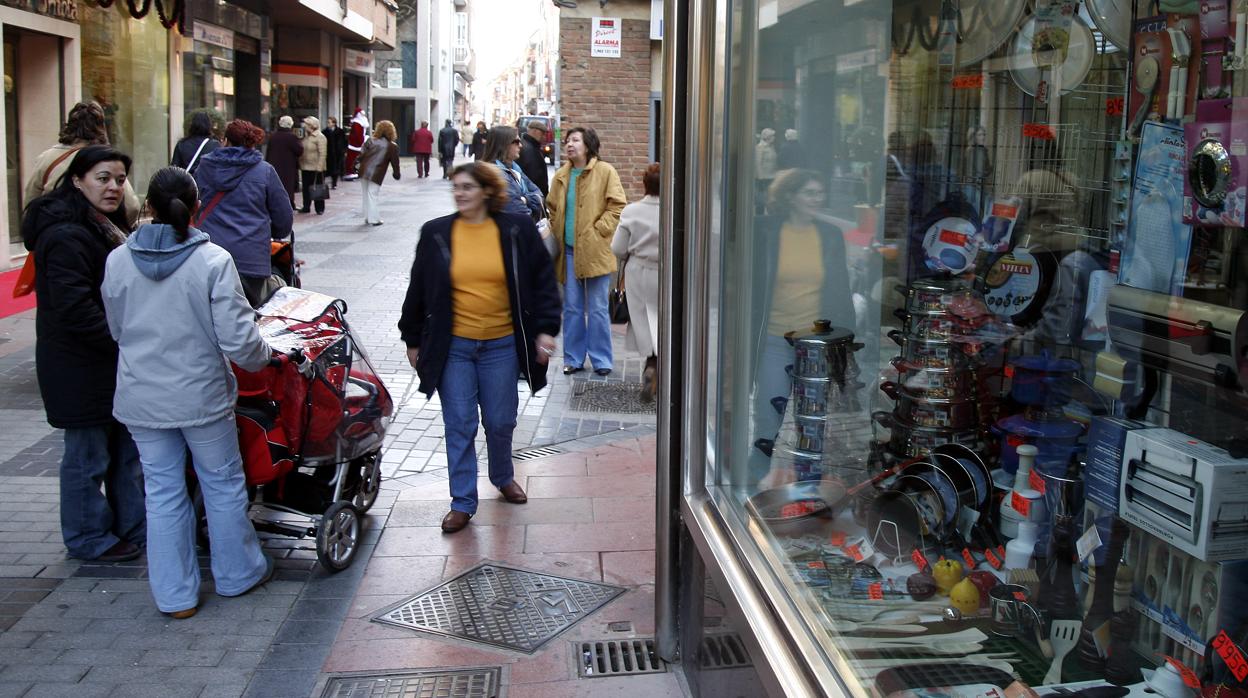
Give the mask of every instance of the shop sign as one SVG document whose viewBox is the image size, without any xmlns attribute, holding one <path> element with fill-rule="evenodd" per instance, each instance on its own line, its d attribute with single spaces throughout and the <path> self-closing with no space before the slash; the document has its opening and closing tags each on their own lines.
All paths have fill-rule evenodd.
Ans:
<svg viewBox="0 0 1248 698">
<path fill-rule="evenodd" d="M 194 40 L 230 50 L 234 50 L 234 31 L 198 20 L 194 20 L 192 34 Z"/>
<path fill-rule="evenodd" d="M 0 0 L 0 4 L 46 16 L 69 21 L 78 21 L 78 5 L 77 0 Z"/>
<path fill-rule="evenodd" d="M 370 52 L 360 51 L 349 49 L 344 49 L 344 64 L 343 68 L 345 71 L 369 75 L 373 74 L 375 70 L 375 62 L 374 55 Z"/>
<path fill-rule="evenodd" d="M 591 27 L 591 57 L 604 57 L 617 58 L 621 57 L 622 35 L 622 18 L 611 18 L 593 17 Z"/>
<path fill-rule="evenodd" d="M 402 67 L 388 67 L 386 70 L 386 85 L 387 89 L 400 89 L 403 85 L 403 71 Z"/>
</svg>

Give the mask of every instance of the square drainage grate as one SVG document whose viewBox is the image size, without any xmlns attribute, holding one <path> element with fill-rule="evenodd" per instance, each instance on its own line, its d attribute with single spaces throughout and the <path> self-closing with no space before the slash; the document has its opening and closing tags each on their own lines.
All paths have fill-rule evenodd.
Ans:
<svg viewBox="0 0 1248 698">
<path fill-rule="evenodd" d="M 342 675 L 331 678 L 320 698 L 497 698 L 500 694 L 501 668 L 497 667 L 396 673 L 375 673 Z"/>
<path fill-rule="evenodd" d="M 547 642 L 624 592 L 621 587 L 527 571 L 484 562 L 455 578 L 378 613 L 372 620 L 410 629 L 487 644 L 532 654 Z"/>
<path fill-rule="evenodd" d="M 636 638 L 625 640 L 608 640 L 586 641 L 575 643 L 579 676 L 583 678 L 588 678 L 663 673 L 667 671 L 667 663 L 658 657 L 655 647 L 655 641 L 651 638 Z"/>
<path fill-rule="evenodd" d="M 564 453 L 562 449 L 552 446 L 537 446 L 513 451 L 512 457 L 513 461 L 524 461 L 544 457 L 556 455 Z"/>
<path fill-rule="evenodd" d="M 568 408 L 573 411 L 630 414 L 655 413 L 655 403 L 643 404 L 639 396 L 642 383 L 588 380 L 576 381 L 573 392 L 569 398 Z"/>
</svg>

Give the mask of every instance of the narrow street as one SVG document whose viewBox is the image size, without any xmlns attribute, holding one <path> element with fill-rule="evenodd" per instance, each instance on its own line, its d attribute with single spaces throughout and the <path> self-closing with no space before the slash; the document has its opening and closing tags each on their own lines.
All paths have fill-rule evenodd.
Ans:
<svg viewBox="0 0 1248 698">
<path fill-rule="evenodd" d="M 505 696 L 684 695 L 674 672 L 634 676 L 577 678 L 583 643 L 653 636 L 655 413 L 636 399 L 643 361 L 623 351 L 623 327 L 615 327 L 616 371 L 607 378 L 563 377 L 557 351 L 550 369 L 551 386 L 535 397 L 521 386 L 516 475 L 531 499 L 525 506 L 507 505 L 482 476 L 480 510 L 466 530 L 447 537 L 437 526 L 448 505 L 447 466 L 439 404 L 416 393 L 396 326 L 419 228 L 426 220 L 453 211 L 448 182 L 415 178 L 414 162 L 404 159 L 404 179 L 382 186 L 382 227 L 363 226 L 358 183 L 339 183 L 323 216 L 296 214 L 296 250 L 304 265 L 304 287 L 345 299 L 348 319 L 399 405 L 383 451 L 383 491 L 367 516 L 358 555 L 349 570 L 329 575 L 317 564 L 312 541 L 262 536 L 279 569 L 274 581 L 240 599 L 212 595 L 206 557 L 201 558 L 205 582 L 198 616 L 173 621 L 157 611 L 148 589 L 145 561 L 104 565 L 67 559 L 61 540 L 58 506 L 58 468 L 63 436 L 45 422 L 35 378 L 33 309 L 0 319 L 0 664 L 0 696 L 263 696 L 428 695 L 453 685 L 470 689 L 453 695 L 496 695 L 480 689 L 501 686 Z M 376 618 L 414 618 L 408 599 L 476 569 L 461 582 L 495 574 L 521 584 L 556 584 L 562 591 L 542 593 L 550 622 L 491 628 L 476 641 L 377 622 Z M 497 609 L 497 624 L 523 615 Z M 421 673 L 431 669 L 454 669 L 437 675 Z"/>
</svg>

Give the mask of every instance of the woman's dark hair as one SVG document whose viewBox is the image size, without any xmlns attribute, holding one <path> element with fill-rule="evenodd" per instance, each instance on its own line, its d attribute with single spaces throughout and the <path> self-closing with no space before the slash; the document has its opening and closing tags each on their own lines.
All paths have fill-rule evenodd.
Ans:
<svg viewBox="0 0 1248 698">
<path fill-rule="evenodd" d="M 645 195 L 658 196 L 660 192 L 660 177 L 661 169 L 659 163 L 652 163 L 647 166 L 643 172 L 642 178 L 644 191 Z"/>
<path fill-rule="evenodd" d="M 466 174 L 473 178 L 484 190 L 486 198 L 485 202 L 487 210 L 492 214 L 500 212 L 510 201 L 510 197 L 507 183 L 500 169 L 491 163 L 482 160 L 460 165 L 454 168 L 451 173 L 452 179 L 461 174 Z"/>
<path fill-rule="evenodd" d="M 483 150 L 482 161 L 491 163 L 504 160 L 507 148 L 512 142 L 518 138 L 518 131 L 512 126 L 500 125 L 489 129 Z"/>
<path fill-rule="evenodd" d="M 795 168 L 781 171 L 774 180 L 767 192 L 768 198 L 767 203 L 769 212 L 776 212 L 787 211 L 793 198 L 800 189 L 810 182 L 814 182 L 823 187 L 823 182 L 818 172 L 812 170 Z"/>
<path fill-rule="evenodd" d="M 58 139 L 61 144 L 70 145 L 80 142 L 105 145 L 109 143 L 106 128 L 106 116 L 102 107 L 94 101 L 76 103 L 70 111 L 65 122 L 61 128 Z"/>
<path fill-rule="evenodd" d="M 582 140 L 585 145 L 587 152 L 587 159 L 599 158 L 600 141 L 594 129 L 589 127 L 575 127 L 568 130 L 563 137 L 564 145 L 573 133 L 577 133 L 581 134 Z"/>
<path fill-rule="evenodd" d="M 154 215 L 154 222 L 165 223 L 175 228 L 177 242 L 184 242 L 189 234 L 192 215 L 198 200 L 198 188 L 192 176 L 185 170 L 179 167 L 168 166 L 158 170 L 151 179 L 148 186 L 147 201 Z"/>
<path fill-rule="evenodd" d="M 209 114 L 204 111 L 196 111 L 191 114 L 186 133 L 187 137 L 213 137 L 213 121 Z"/>
<path fill-rule="evenodd" d="M 74 155 L 67 170 L 58 180 L 55 189 L 46 196 L 56 198 L 71 206 L 76 221 L 83 222 L 88 220 L 93 207 L 85 196 L 73 183 L 74 176 L 82 180 L 97 165 L 103 162 L 121 162 L 128 174 L 132 163 L 130 156 L 107 145 L 90 145 L 82 148 Z M 123 232 L 130 229 L 123 201 L 116 211 L 104 215 Z"/>
</svg>

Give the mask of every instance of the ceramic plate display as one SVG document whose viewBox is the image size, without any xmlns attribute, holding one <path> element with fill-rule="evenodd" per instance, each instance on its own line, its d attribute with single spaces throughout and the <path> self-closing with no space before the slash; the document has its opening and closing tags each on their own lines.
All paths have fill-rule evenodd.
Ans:
<svg viewBox="0 0 1248 698">
<path fill-rule="evenodd" d="M 1053 29 L 1048 40 L 1037 34 L 1035 18 L 1025 22 L 1019 31 L 1008 57 L 1008 63 L 1013 80 L 1022 91 L 1032 96 L 1036 96 L 1042 79 L 1053 85 L 1053 67 L 1045 64 L 1044 54 L 1050 50 L 1057 51 L 1056 61 L 1059 65 L 1060 94 L 1065 94 L 1078 87 L 1086 78 L 1091 68 L 1096 51 L 1092 33 L 1080 18 L 1076 17 L 1072 20 L 1069 33 Z"/>
<path fill-rule="evenodd" d="M 1130 46 L 1132 13 L 1132 0 L 1084 0 L 1084 6 L 1088 15 L 1097 28 L 1108 41 L 1121 50 L 1128 50 Z"/>
</svg>

